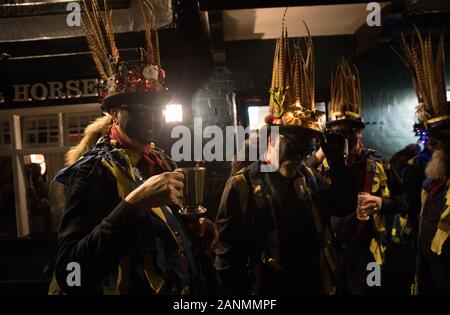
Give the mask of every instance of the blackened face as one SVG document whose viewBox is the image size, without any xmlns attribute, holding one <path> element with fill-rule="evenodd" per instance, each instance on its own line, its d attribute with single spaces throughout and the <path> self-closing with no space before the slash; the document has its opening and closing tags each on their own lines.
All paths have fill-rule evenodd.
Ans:
<svg viewBox="0 0 450 315">
<path fill-rule="evenodd" d="M 347 140 L 348 146 L 348 153 L 356 152 L 355 151 L 356 149 L 361 136 L 361 129 L 357 128 L 353 128 L 349 126 L 334 126 L 329 129 L 327 133 L 335 133 Z"/>
<path fill-rule="evenodd" d="M 130 138 L 137 141 L 142 144 L 148 144 L 153 141 L 155 141 L 158 132 L 161 128 L 162 112 L 158 107 L 139 105 L 124 105 L 120 107 L 119 123 L 120 127 L 125 133 Z"/>
<path fill-rule="evenodd" d="M 313 151 L 312 140 L 306 140 L 302 139 L 302 140 L 297 139 L 293 136 L 280 134 L 279 157 L 279 161 L 282 162 L 289 160 L 301 160 L 305 158 L 309 154 Z"/>
</svg>

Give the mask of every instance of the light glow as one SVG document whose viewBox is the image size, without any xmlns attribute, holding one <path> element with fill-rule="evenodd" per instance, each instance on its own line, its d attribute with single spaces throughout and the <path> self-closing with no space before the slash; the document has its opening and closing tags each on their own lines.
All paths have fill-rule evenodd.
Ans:
<svg viewBox="0 0 450 315">
<path fill-rule="evenodd" d="M 248 109 L 249 124 L 250 130 L 258 130 L 265 125 L 265 118 L 266 116 L 269 112 L 269 106 L 249 106 Z"/>
<path fill-rule="evenodd" d="M 166 123 L 178 122 L 182 122 L 182 118 L 183 114 L 182 105 L 180 104 L 168 104 L 162 114 L 166 117 L 165 118 Z"/>
<path fill-rule="evenodd" d="M 40 154 L 32 154 L 31 153 L 30 158 L 31 163 L 35 164 L 39 164 L 39 165 L 41 169 L 41 175 L 44 175 L 46 171 L 46 165 L 44 155 Z"/>
</svg>

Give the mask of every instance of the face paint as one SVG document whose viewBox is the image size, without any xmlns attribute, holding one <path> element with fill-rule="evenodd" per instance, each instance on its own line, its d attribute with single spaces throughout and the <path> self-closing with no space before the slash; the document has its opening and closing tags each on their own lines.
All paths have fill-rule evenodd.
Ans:
<svg viewBox="0 0 450 315">
<path fill-rule="evenodd" d="M 334 127 L 336 128 L 331 128 L 331 133 L 335 133 L 340 135 L 340 136 L 344 138 L 344 142 L 343 155 L 348 157 L 351 154 L 356 152 L 359 145 L 360 140 L 361 142 L 361 137 L 360 130 L 352 128 L 348 128 Z"/>
<path fill-rule="evenodd" d="M 313 147 L 310 141 L 299 141 L 291 137 L 284 135 L 280 135 L 279 157 L 279 161 L 281 162 L 289 160 L 301 160 L 307 156 L 307 155 L 313 151 Z"/>
<path fill-rule="evenodd" d="M 120 127 L 128 137 L 137 141 L 142 144 L 148 144 L 153 141 L 154 141 L 157 136 L 157 132 L 161 129 L 160 125 L 162 117 L 161 111 L 147 106 L 137 105 L 125 105 L 121 107 L 119 122 Z"/>
</svg>

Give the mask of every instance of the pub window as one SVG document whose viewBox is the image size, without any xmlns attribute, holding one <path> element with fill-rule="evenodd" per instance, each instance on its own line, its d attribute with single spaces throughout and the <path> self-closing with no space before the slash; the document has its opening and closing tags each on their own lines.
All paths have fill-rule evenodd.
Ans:
<svg viewBox="0 0 450 315">
<path fill-rule="evenodd" d="M 94 120 L 99 117 L 100 113 L 98 112 L 89 112 L 85 113 L 69 114 L 65 115 L 65 136 L 66 144 L 73 145 L 78 143 L 82 138 L 84 134 L 84 129 Z"/>
<path fill-rule="evenodd" d="M 24 146 L 29 147 L 47 145 L 53 146 L 57 146 L 59 140 L 58 115 L 53 115 L 51 116 L 32 116 L 23 118 L 23 140 Z"/>
<path fill-rule="evenodd" d="M 269 112 L 269 106 L 260 106 L 256 105 L 258 106 L 248 106 L 248 116 L 249 126 L 250 130 L 258 130 L 265 125 L 265 118 Z"/>
<path fill-rule="evenodd" d="M 11 144 L 11 135 L 10 124 L 9 120 L 2 119 L 1 121 L 0 119 L 0 146 L 7 146 Z"/>
</svg>

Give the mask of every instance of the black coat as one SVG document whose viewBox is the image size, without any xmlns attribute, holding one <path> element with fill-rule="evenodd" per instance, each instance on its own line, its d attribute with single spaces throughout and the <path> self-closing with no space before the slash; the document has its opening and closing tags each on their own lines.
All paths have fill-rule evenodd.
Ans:
<svg viewBox="0 0 450 315">
<path fill-rule="evenodd" d="M 311 194 L 296 192 L 293 186 L 296 180 L 288 181 L 278 173 L 260 173 L 258 161 L 241 171 L 247 179 L 246 183 L 256 183 L 261 185 L 264 194 L 269 195 L 274 204 L 273 210 L 266 204 L 261 208 L 258 204 L 257 198 L 251 185 L 248 189 L 248 195 L 244 197 L 238 175 L 233 176 L 228 180 L 222 197 L 216 222 L 220 235 L 220 243 L 216 253 L 216 265 L 225 293 L 246 294 L 251 292 L 260 294 L 313 293 L 324 293 L 324 285 L 323 272 L 320 268 L 320 250 L 324 245 L 323 233 L 318 232 L 312 216 L 312 199 L 320 209 L 319 215 L 324 227 L 329 227 L 329 215 L 347 215 L 342 209 L 354 209 L 353 205 L 356 198 L 356 193 L 344 185 L 337 185 L 332 188 L 324 186 L 305 165 L 300 168 L 296 178 L 305 178 L 305 183 Z M 276 229 L 279 236 L 280 259 L 283 271 L 275 271 L 264 262 L 263 256 L 268 254 L 268 233 Z M 276 218 L 276 224 L 273 219 L 273 214 Z"/>
<path fill-rule="evenodd" d="M 151 212 L 143 218 L 136 215 L 136 209 L 119 197 L 115 176 L 102 164 L 102 158 L 111 158 L 114 148 L 107 143 L 100 143 L 79 162 L 60 174 L 59 179 L 65 183 L 65 208 L 58 235 L 55 277 L 62 290 L 66 293 L 82 293 L 101 294 L 115 289 L 119 274 L 118 266 L 126 258 L 128 262 L 127 293 L 133 294 L 156 293 L 151 287 L 144 271 L 148 261 L 144 260 L 147 250 L 153 262 L 153 270 L 167 283 L 159 293 L 170 293 L 175 288 L 180 289 L 188 285 L 192 292 L 201 292 L 197 271 L 199 261 L 206 259 L 197 253 L 191 242 L 190 234 L 175 208 L 171 214 L 165 207 L 164 214 L 167 219 L 167 224 Z M 67 267 L 70 262 L 77 262 L 81 268 L 81 287 L 68 286 L 66 280 L 69 273 Z M 188 268 L 181 261 L 179 246 L 168 226 L 181 236 L 190 264 Z M 150 175 L 142 160 L 136 166 L 145 179 Z M 167 170 L 156 168 L 155 175 Z M 114 162 L 121 163 L 120 158 Z"/>
</svg>

